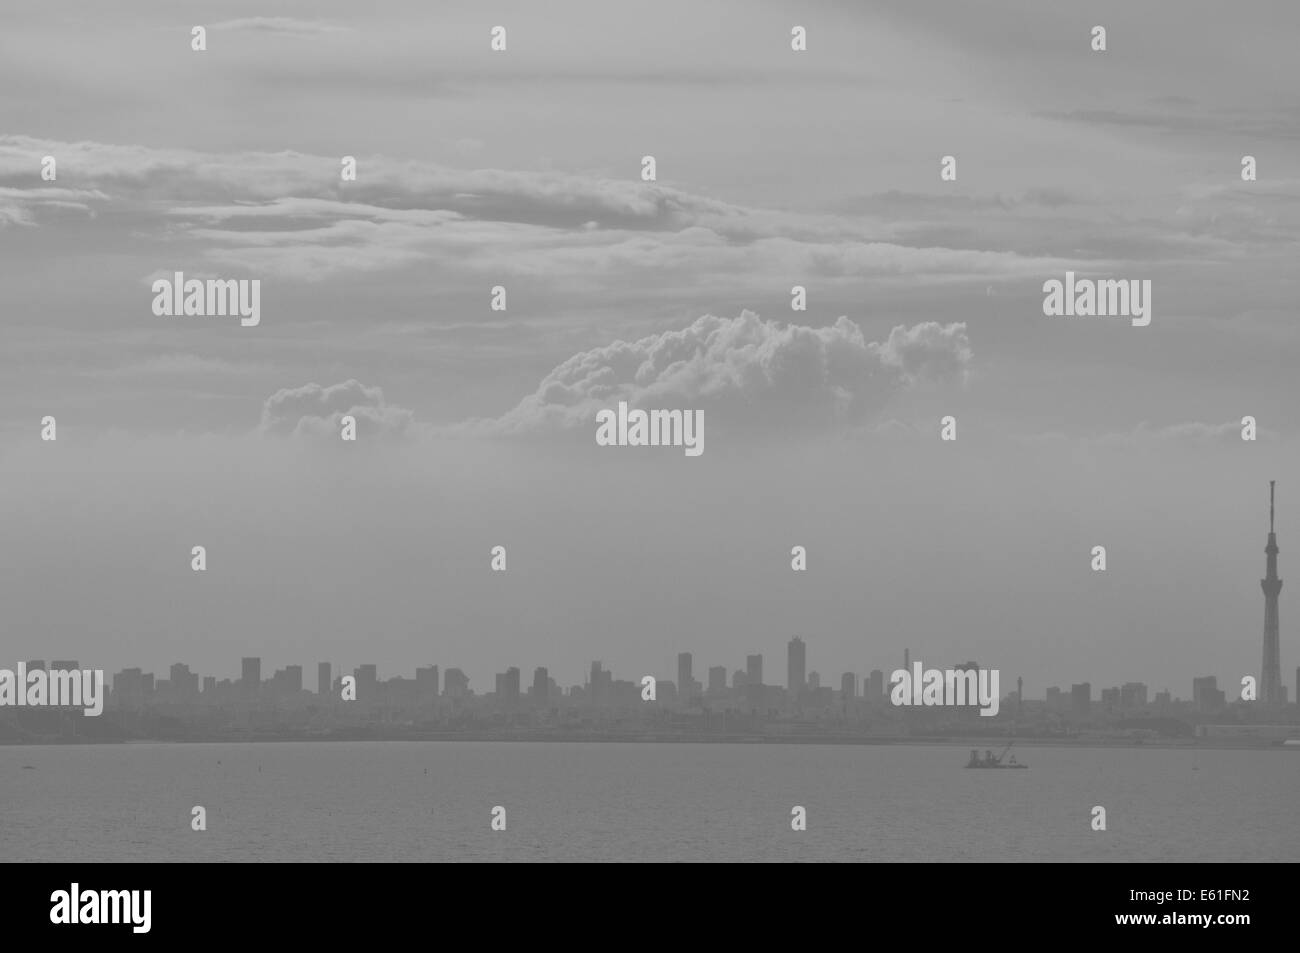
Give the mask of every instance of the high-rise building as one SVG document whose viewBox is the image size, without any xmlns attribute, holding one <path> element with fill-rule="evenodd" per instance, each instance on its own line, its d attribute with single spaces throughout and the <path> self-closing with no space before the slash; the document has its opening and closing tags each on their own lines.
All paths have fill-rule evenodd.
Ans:
<svg viewBox="0 0 1300 953">
<path fill-rule="evenodd" d="M 841 684 L 841 695 L 844 700 L 849 700 L 855 698 L 856 694 L 856 677 L 854 673 L 848 672 L 842 673 Z"/>
<path fill-rule="evenodd" d="M 806 686 L 812 691 L 818 691 L 821 687 L 821 680 L 819 672 L 815 671 L 809 672 L 806 681 Z"/>
<path fill-rule="evenodd" d="M 327 662 L 320 662 L 318 665 L 318 695 L 323 697 L 331 694 L 332 690 L 332 681 L 331 677 L 332 673 L 331 663 Z"/>
<path fill-rule="evenodd" d="M 864 693 L 871 702 L 879 702 L 883 697 L 885 693 L 885 689 L 884 674 L 882 670 L 877 669 L 870 672 L 869 685 L 869 690 L 864 689 Z"/>
<path fill-rule="evenodd" d="M 261 683 L 261 659 L 257 657 L 243 657 L 241 664 L 241 693 L 246 697 L 255 697 L 259 691 Z"/>
<path fill-rule="evenodd" d="M 787 689 L 793 699 L 797 699 L 806 686 L 806 649 L 805 644 L 801 638 L 795 637 L 788 642 L 787 663 Z"/>
<path fill-rule="evenodd" d="M 544 667 L 536 667 L 534 673 L 532 691 L 534 701 L 539 704 L 544 704 L 548 702 L 550 682 L 548 670 Z"/>
<path fill-rule="evenodd" d="M 746 656 L 746 685 L 763 685 L 763 656 L 760 654 L 752 654 Z"/>
<path fill-rule="evenodd" d="M 692 670 L 693 664 L 692 654 L 688 652 L 682 652 L 677 655 L 677 686 L 681 700 L 686 701 L 690 700 L 693 680 Z"/>
<path fill-rule="evenodd" d="M 507 671 L 496 676 L 496 702 L 501 707 L 511 709 L 517 707 L 520 696 L 520 670 L 516 667 L 509 667 Z"/>
<path fill-rule="evenodd" d="M 725 666 L 713 666 L 709 668 L 708 679 L 708 692 L 714 695 L 725 694 L 727 687 L 727 674 Z"/>
<path fill-rule="evenodd" d="M 79 666 L 77 660 L 51 660 L 49 670 L 50 672 L 65 671 L 79 671 Z"/>
<path fill-rule="evenodd" d="M 1265 599 L 1265 614 L 1262 665 L 1260 682 L 1259 701 L 1266 706 L 1282 705 L 1279 633 L 1279 617 L 1278 600 L 1283 581 L 1277 576 L 1277 558 L 1279 551 L 1274 530 L 1274 481 L 1270 481 L 1270 527 L 1266 548 L 1266 577 L 1260 581 Z"/>
<path fill-rule="evenodd" d="M 444 688 L 443 695 L 450 699 L 461 699 L 469 696 L 469 680 L 463 671 L 457 668 L 451 668 L 446 671 L 443 677 Z"/>
<path fill-rule="evenodd" d="M 416 667 L 416 682 L 417 694 L 425 700 L 436 699 L 439 693 L 440 674 L 438 665 Z"/>
<path fill-rule="evenodd" d="M 1072 708 L 1075 714 L 1086 715 L 1090 712 L 1091 698 L 1091 684 L 1087 682 L 1072 685 L 1071 692 Z"/>
<path fill-rule="evenodd" d="M 188 699 L 198 694 L 199 682 L 199 675 L 190 671 L 188 664 L 176 663 L 170 667 L 170 679 L 172 696 L 177 699 Z"/>
<path fill-rule="evenodd" d="M 1217 688 L 1217 676 L 1207 676 L 1193 679 L 1193 689 L 1192 698 L 1194 706 L 1200 711 L 1207 712 L 1220 710 L 1225 704 L 1225 693 Z"/>
<path fill-rule="evenodd" d="M 1121 707 L 1128 710 L 1145 708 L 1148 703 L 1148 686 L 1144 683 L 1128 682 L 1121 687 Z"/>
</svg>

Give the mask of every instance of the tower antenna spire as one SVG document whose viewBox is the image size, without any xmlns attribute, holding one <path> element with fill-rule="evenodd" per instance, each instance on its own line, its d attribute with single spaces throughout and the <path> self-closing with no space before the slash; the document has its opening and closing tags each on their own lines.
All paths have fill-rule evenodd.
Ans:
<svg viewBox="0 0 1300 953">
<path fill-rule="evenodd" d="M 1275 481 L 1270 481 L 1270 533 L 1274 533 L 1274 491 Z"/>
</svg>

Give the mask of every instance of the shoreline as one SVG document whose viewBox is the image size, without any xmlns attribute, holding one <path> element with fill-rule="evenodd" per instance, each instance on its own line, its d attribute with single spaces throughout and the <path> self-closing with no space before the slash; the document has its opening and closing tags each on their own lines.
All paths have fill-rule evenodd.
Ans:
<svg viewBox="0 0 1300 953">
<path fill-rule="evenodd" d="M 493 732 L 486 733 L 456 732 L 383 737 L 287 736 L 266 735 L 243 737 L 166 738 L 46 741 L 0 741 L 0 748 L 92 747 L 118 745 L 215 745 L 328 743 L 487 742 L 598 744 L 693 744 L 863 746 L 926 747 L 1001 749 L 1012 741 L 1004 737 L 969 738 L 900 736 L 835 738 L 827 737 L 720 736 L 716 737 L 658 735 L 599 736 L 567 736 L 555 734 L 519 736 Z M 1155 741 L 1095 738 L 1026 738 L 1014 740 L 1014 748 L 1150 748 L 1166 750 L 1265 750 L 1300 751 L 1300 744 L 1285 744 L 1279 741 Z"/>
</svg>

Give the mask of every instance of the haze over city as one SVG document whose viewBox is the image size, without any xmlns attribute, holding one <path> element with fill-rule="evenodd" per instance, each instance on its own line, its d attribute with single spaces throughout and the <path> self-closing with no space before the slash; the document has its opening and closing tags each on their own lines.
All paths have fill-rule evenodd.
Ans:
<svg viewBox="0 0 1300 953">
<path fill-rule="evenodd" d="M 1291 4 L 1181 4 L 1178 18 L 1126 3 L 1091 3 L 1086 15 L 1053 5 L 819 4 L 801 13 L 810 48 L 792 57 L 785 4 L 663 2 L 634 27 L 606 4 L 572 2 L 561 18 L 534 4 L 388 4 L 364 12 L 344 2 L 221 5 L 149 2 L 116 8 L 55 3 L 0 12 L 0 84 L 23 92 L 0 105 L 0 521 L 0 662 L 71 657 L 88 666 L 164 671 L 176 661 L 233 679 L 240 656 L 262 656 L 264 666 L 374 663 L 385 676 L 433 663 L 463 669 L 478 690 L 511 665 L 577 684 L 595 658 L 622 674 L 671 672 L 678 652 L 735 669 L 749 652 L 777 660 L 797 634 L 823 677 L 898 667 L 904 650 L 941 667 L 974 659 L 1040 698 L 1044 685 L 1144 683 L 1185 696 L 1193 678 L 1214 673 L 1225 686 L 1259 670 L 1268 480 L 1277 480 L 1281 577 L 1300 543 L 1295 253 L 1300 223 L 1294 57 L 1300 18 Z M 596 446 L 594 413 L 620 401 L 704 410 L 707 452 Z M 1152 280 L 1153 320 L 1045 318 L 1041 285 L 1072 270 Z M 174 272 L 262 281 L 261 322 L 154 315 L 150 281 Z M 1282 681 L 1300 664 L 1288 588 L 1280 593 Z M 1091 23 L 1107 23 L 1110 50 L 1088 55 Z M 509 25 L 509 53 L 488 52 L 488 28 Z M 189 26 L 208 20 L 208 51 L 190 52 Z M 355 413 L 358 442 L 338 441 L 338 418 Z M 1240 157 L 1258 158 L 1258 182 L 1240 181 Z M 357 182 L 339 183 L 343 155 L 357 157 Z M 807 287 L 808 311 L 791 311 L 791 286 Z M 942 416 L 957 418 L 957 441 L 938 440 Z M 793 545 L 807 547 L 808 571 L 790 571 Z M 944 154 L 958 158 L 956 182 L 937 175 Z M 39 439 L 43 416 L 58 418 L 58 441 Z M 488 308 L 495 285 L 509 288 L 507 311 Z M 639 180 L 645 154 L 659 163 L 656 183 Z M 1240 440 L 1244 415 L 1258 419 L 1259 440 Z M 1107 547 L 1107 571 L 1090 571 L 1093 546 Z M 496 545 L 507 547 L 508 571 L 488 568 Z M 58 158 L 57 181 L 40 179 L 43 156 Z M 208 551 L 206 572 L 190 570 L 194 545 Z"/>
</svg>

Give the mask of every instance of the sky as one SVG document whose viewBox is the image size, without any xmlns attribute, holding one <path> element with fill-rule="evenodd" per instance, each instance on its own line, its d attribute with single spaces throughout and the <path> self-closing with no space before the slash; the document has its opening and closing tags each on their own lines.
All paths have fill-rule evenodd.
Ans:
<svg viewBox="0 0 1300 953">
<path fill-rule="evenodd" d="M 1259 674 L 1268 480 L 1277 480 L 1282 578 L 1300 506 L 1295 259 L 1300 228 L 1300 103 L 1294 57 L 1300 12 L 1291 2 L 1037 4 L 658 2 L 637 14 L 609 3 L 144 2 L 110 5 L 57 2 L 0 10 L 1 86 L 0 170 L 0 658 L 72 658 L 107 669 L 186 662 L 202 673 L 234 678 L 241 655 L 262 655 L 264 666 L 377 663 L 385 677 L 428 664 L 463 668 L 481 692 L 510 664 L 573 684 L 599 658 L 620 677 L 674 676 L 677 652 L 694 652 L 696 675 L 762 651 L 767 682 L 784 681 L 786 640 L 801 635 L 822 681 L 900 666 L 903 650 L 939 667 L 975 659 L 1038 698 L 1049 684 L 1141 682 L 1188 697 L 1193 676 Z M 704 410 L 706 451 L 595 446 L 595 412 L 617 404 Z M 154 315 L 152 281 L 174 274 L 261 280 L 261 322 Z M 1152 281 L 1152 320 L 1044 317 L 1042 282 L 1066 274 Z M 1287 586 L 1281 608 L 1284 682 L 1300 663 Z M 345 413 L 360 421 L 354 444 L 337 437 Z M 808 548 L 808 571 L 790 570 L 793 545 Z M 190 571 L 192 546 L 207 547 L 208 570 Z M 1107 571 L 1090 570 L 1092 546 L 1107 546 Z M 1241 181 L 1241 156 L 1256 157 L 1258 181 Z M 938 439 L 944 415 L 957 417 L 957 441 Z M 357 181 L 340 181 L 341 157 L 356 157 Z M 791 310 L 791 286 L 807 287 L 807 311 Z M 1242 416 L 1257 418 L 1259 440 L 1240 439 Z M 492 26 L 507 28 L 507 51 L 490 50 Z M 507 572 L 488 567 L 495 545 L 507 547 Z M 1095 24 L 1107 27 L 1107 51 L 1089 49 Z M 807 28 L 807 51 L 791 51 L 792 26 Z M 942 156 L 956 157 L 957 180 L 940 181 Z M 641 181 L 642 156 L 656 157 L 657 181 Z M 57 441 L 40 440 L 43 416 L 57 418 Z M 490 310 L 495 285 L 508 288 L 507 311 Z M 192 26 L 205 25 L 207 50 L 191 50 Z"/>
</svg>

